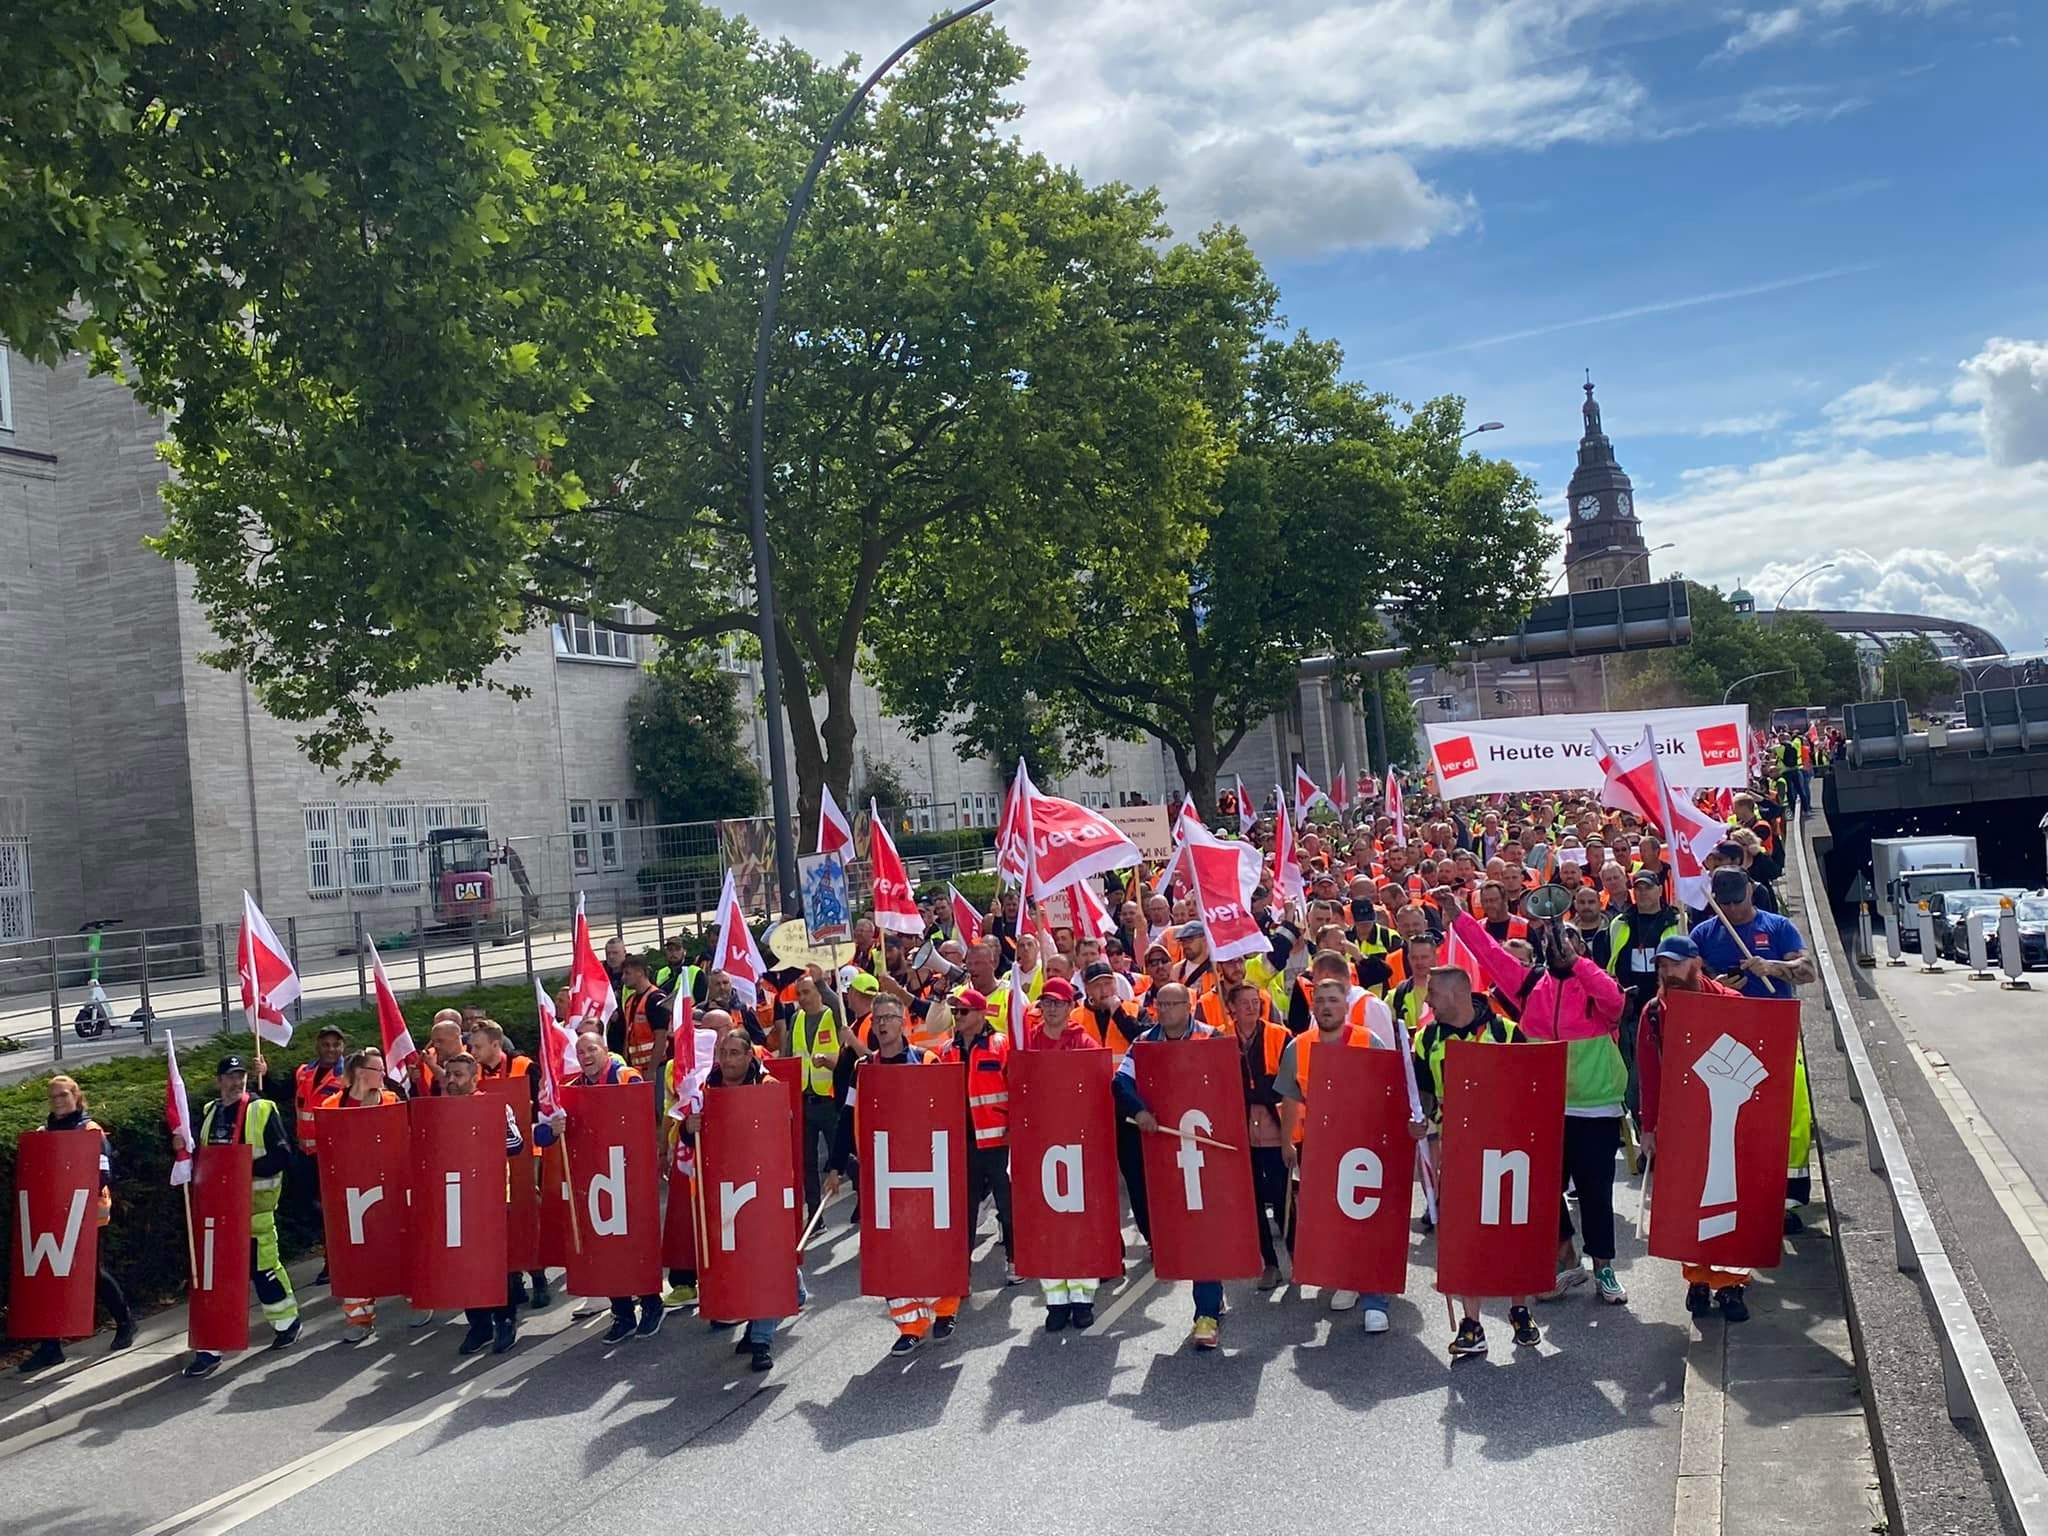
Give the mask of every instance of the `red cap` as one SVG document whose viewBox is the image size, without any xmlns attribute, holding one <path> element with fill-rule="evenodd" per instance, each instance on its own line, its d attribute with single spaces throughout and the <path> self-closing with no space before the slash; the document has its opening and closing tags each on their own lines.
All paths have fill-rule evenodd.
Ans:
<svg viewBox="0 0 2048 1536">
<path fill-rule="evenodd" d="M 1076 994 L 1072 983 L 1065 978 L 1056 976 L 1047 979 L 1042 983 L 1040 996 L 1041 1000 L 1050 999 L 1071 1003 L 1075 1000 Z"/>
<path fill-rule="evenodd" d="M 956 1008 L 966 1010 L 979 1010 L 986 1011 L 989 1006 L 989 999 L 977 989 L 964 986 L 951 993 L 951 1001 Z"/>
</svg>

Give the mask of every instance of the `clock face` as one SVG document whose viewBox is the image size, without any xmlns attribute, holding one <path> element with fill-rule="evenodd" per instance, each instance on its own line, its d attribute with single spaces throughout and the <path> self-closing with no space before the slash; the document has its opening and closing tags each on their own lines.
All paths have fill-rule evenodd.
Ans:
<svg viewBox="0 0 2048 1536">
<path fill-rule="evenodd" d="M 1582 519 L 1587 519 L 1596 515 L 1599 509 L 1599 496 L 1589 494 L 1579 498 L 1575 506 L 1576 514 Z"/>
<path fill-rule="evenodd" d="M 1618 516 L 1627 517 L 1632 516 L 1632 498 L 1629 492 L 1623 492 L 1618 494 L 1617 503 Z"/>
</svg>

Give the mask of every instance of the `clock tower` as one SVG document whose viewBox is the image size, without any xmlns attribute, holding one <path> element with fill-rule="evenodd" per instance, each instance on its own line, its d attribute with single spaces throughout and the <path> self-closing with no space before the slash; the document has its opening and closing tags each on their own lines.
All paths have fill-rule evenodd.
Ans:
<svg viewBox="0 0 2048 1536">
<path fill-rule="evenodd" d="M 1635 512 L 1631 480 L 1616 462 L 1611 443 L 1603 431 L 1600 409 L 1590 377 L 1584 387 L 1584 431 L 1578 450 L 1578 461 L 1567 490 L 1568 529 L 1565 551 L 1568 590 L 1575 593 L 1651 581 L 1646 547 Z"/>
</svg>

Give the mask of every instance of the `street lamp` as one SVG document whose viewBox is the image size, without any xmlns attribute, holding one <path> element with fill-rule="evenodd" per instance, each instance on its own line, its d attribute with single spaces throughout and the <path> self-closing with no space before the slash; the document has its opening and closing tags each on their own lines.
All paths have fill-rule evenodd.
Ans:
<svg viewBox="0 0 2048 1536">
<path fill-rule="evenodd" d="M 1497 421 L 1488 421 L 1462 434 L 1459 441 L 1464 441 L 1481 433 L 1500 430 L 1504 429 L 1504 423 Z"/>
<path fill-rule="evenodd" d="M 1790 675 L 1794 669 L 1776 669 L 1749 675 L 1738 679 L 1724 690 L 1723 705 L 1729 703 L 1735 691 L 1750 682 L 1780 675 Z"/>
<path fill-rule="evenodd" d="M 872 89 L 891 68 L 916 47 L 941 30 L 991 5 L 995 0 L 978 0 L 930 23 L 890 53 L 863 81 L 825 132 L 794 195 L 768 269 L 757 333 L 750 427 L 750 536 L 757 586 L 758 629 L 762 652 L 762 686 L 767 702 L 768 752 L 778 880 L 783 912 L 793 911 L 800 901 L 791 808 L 785 725 L 782 715 L 771 552 L 765 520 L 765 402 L 778 301 L 796 231 L 822 171 L 839 136 Z"/>
<path fill-rule="evenodd" d="M 1773 612 L 1777 611 L 1792 591 L 1812 577 L 1835 568 L 1836 562 L 1830 561 L 1812 568 L 1803 573 L 1784 589 L 1773 608 Z"/>
</svg>

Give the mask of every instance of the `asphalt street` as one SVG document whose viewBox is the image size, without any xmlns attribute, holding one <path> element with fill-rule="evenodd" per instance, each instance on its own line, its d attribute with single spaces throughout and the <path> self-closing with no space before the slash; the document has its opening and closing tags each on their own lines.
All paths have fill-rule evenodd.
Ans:
<svg viewBox="0 0 2048 1536">
<path fill-rule="evenodd" d="M 414 1527 L 515 1536 L 564 1530 L 741 1529 L 753 1532 L 1182 1532 L 1434 1530 L 1625 1535 L 1671 1530 L 1688 1324 L 1674 1267 L 1644 1258 L 1634 1234 L 1635 1191 L 1622 1187 L 1624 1308 L 1597 1305 L 1588 1284 L 1539 1309 L 1545 1344 L 1515 1351 L 1500 1308 L 1489 1317 L 1490 1357 L 1450 1367 L 1444 1301 L 1432 1290 L 1432 1240 L 1415 1237 L 1407 1294 L 1393 1302 L 1391 1334 L 1364 1336 L 1357 1312 L 1331 1314 L 1321 1295 L 1232 1284 L 1221 1352 L 1197 1357 L 1183 1346 L 1192 1311 L 1187 1286 L 1155 1284 L 1137 1246 L 1130 1275 L 1098 1300 L 1102 1322 L 1089 1335 L 1045 1335 L 1034 1286 L 1002 1289 L 1000 1257 L 986 1235 L 957 1336 L 899 1361 L 880 1302 L 858 1296 L 858 1241 L 837 1205 L 809 1257 L 813 1305 L 784 1330 L 771 1375 L 750 1374 L 727 1332 L 672 1311 L 660 1336 L 606 1349 L 599 1317 L 573 1323 L 566 1302 L 531 1317 L 513 1354 L 457 1361 L 460 1319 L 411 1332 L 394 1302 L 378 1343 L 360 1350 L 342 1344 L 337 1310 L 318 1292 L 297 1350 L 241 1356 L 204 1384 L 167 1378 L 0 1451 L 10 1533 L 26 1536 L 119 1532 L 340 1536 Z"/>
</svg>

